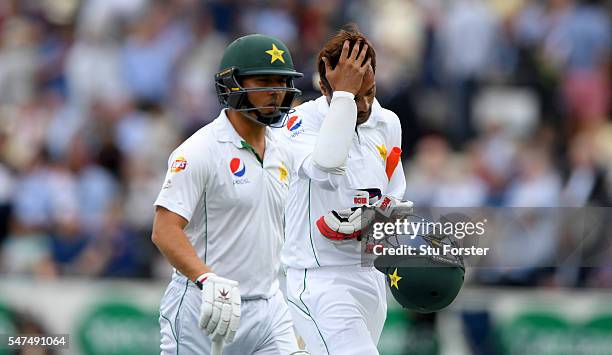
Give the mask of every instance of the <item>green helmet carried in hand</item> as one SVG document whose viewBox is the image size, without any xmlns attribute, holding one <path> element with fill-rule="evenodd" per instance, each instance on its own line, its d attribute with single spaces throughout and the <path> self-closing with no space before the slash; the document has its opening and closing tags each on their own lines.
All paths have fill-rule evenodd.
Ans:
<svg viewBox="0 0 612 355">
<path fill-rule="evenodd" d="M 463 258 L 459 255 L 444 255 L 444 253 L 427 255 L 418 254 L 421 246 L 442 251 L 445 245 L 457 247 L 456 239 L 451 236 L 420 233 L 416 235 L 396 235 L 388 237 L 383 243 L 388 247 L 395 247 L 408 246 L 417 251 L 414 255 L 380 255 L 374 261 L 375 267 L 385 275 L 392 294 L 397 302 L 403 307 L 421 313 L 427 313 L 439 311 L 452 303 L 461 289 L 464 282 L 465 268 Z M 403 217 L 414 223 L 426 221 L 420 217 L 412 215 Z"/>
<path fill-rule="evenodd" d="M 282 126 L 287 115 L 292 109 L 291 105 L 294 99 L 302 93 L 294 87 L 293 78 L 304 76 L 295 70 L 289 50 L 279 39 L 269 36 L 258 34 L 253 34 L 236 39 L 226 48 L 221 61 L 219 71 L 215 76 L 216 90 L 220 103 L 226 107 L 232 108 L 238 111 L 252 113 L 256 121 L 262 124 L 273 126 Z M 259 110 L 266 107 L 254 107 L 247 98 L 247 93 L 259 91 L 285 91 L 284 101 L 270 114 L 262 114 Z M 254 75 L 280 75 L 286 77 L 287 83 L 286 87 L 275 87 L 243 88 L 240 84 L 241 77 Z"/>
</svg>

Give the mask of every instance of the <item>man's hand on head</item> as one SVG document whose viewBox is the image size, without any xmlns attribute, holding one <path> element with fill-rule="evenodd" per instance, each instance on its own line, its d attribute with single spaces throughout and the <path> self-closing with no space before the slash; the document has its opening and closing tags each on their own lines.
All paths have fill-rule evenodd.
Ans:
<svg viewBox="0 0 612 355">
<path fill-rule="evenodd" d="M 344 43 L 340 57 L 336 66 L 332 69 L 331 65 L 328 58 L 324 57 L 322 59 L 325 65 L 325 76 L 333 91 L 344 91 L 352 93 L 356 95 L 361 87 L 363 78 L 368 70 L 372 70 L 371 65 L 371 58 L 365 60 L 368 48 L 368 45 L 364 43 L 360 51 L 359 48 L 363 42 L 357 41 L 350 50 L 350 43 L 347 39 Z"/>
</svg>

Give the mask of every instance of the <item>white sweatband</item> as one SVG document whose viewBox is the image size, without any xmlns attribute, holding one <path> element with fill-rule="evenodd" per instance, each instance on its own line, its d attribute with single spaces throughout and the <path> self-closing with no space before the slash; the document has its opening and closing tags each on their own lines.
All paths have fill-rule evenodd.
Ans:
<svg viewBox="0 0 612 355">
<path fill-rule="evenodd" d="M 312 162 L 318 168 L 324 171 L 335 174 L 343 174 L 345 164 L 352 141 L 357 119 L 357 109 L 353 94 L 349 92 L 339 91 L 335 91 L 331 100 L 329 110 L 322 124 L 312 155 Z"/>
</svg>

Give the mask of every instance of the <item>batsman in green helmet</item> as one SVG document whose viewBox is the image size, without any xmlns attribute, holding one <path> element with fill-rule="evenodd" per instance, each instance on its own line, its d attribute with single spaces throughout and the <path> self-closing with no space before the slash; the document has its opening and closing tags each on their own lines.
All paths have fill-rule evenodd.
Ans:
<svg viewBox="0 0 612 355">
<path fill-rule="evenodd" d="M 155 203 L 156 208 L 152 240 L 174 268 L 171 281 L 160 303 L 161 354 L 172 354 L 277 355 L 300 354 L 288 307 L 280 291 L 277 277 L 280 265 L 280 254 L 283 238 L 283 212 L 291 177 L 287 152 L 280 148 L 275 127 L 281 126 L 294 98 L 301 93 L 293 86 L 293 79 L 302 75 L 295 70 L 288 48 L 279 40 L 273 37 L 257 34 L 239 38 L 230 44 L 225 51 L 215 81 L 219 99 L 225 107 L 216 119 L 192 135 L 171 154 L 165 179 Z"/>
<path fill-rule="evenodd" d="M 275 127 L 283 126 L 284 119 L 291 110 L 292 101 L 302 93 L 294 87 L 293 79 L 303 75 L 295 70 L 291 56 L 286 46 L 280 41 L 269 36 L 254 34 L 237 39 L 227 47 L 220 64 L 220 70 L 215 76 L 216 91 L 221 104 L 249 119 L 259 124 Z"/>
</svg>

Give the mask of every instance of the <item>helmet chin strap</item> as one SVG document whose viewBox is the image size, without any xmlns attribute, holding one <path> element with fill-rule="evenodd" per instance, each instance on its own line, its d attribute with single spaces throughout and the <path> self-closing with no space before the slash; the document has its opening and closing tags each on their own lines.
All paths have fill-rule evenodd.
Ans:
<svg viewBox="0 0 612 355">
<path fill-rule="evenodd" d="M 283 113 L 279 111 L 275 111 L 269 115 L 262 114 L 257 108 L 255 108 L 246 98 L 244 106 L 250 110 L 246 111 L 239 111 L 242 115 L 246 117 L 252 121 L 260 125 L 267 126 L 276 127 L 276 123 L 277 124 L 282 121 L 282 117 Z M 274 122 L 272 123 L 265 123 L 267 122 Z"/>
<path fill-rule="evenodd" d="M 254 111 L 239 111 L 240 114 L 248 119 L 253 122 L 261 126 L 266 126 L 266 124 L 257 119 L 261 117 L 260 113 L 256 110 L 252 110 Z"/>
</svg>

